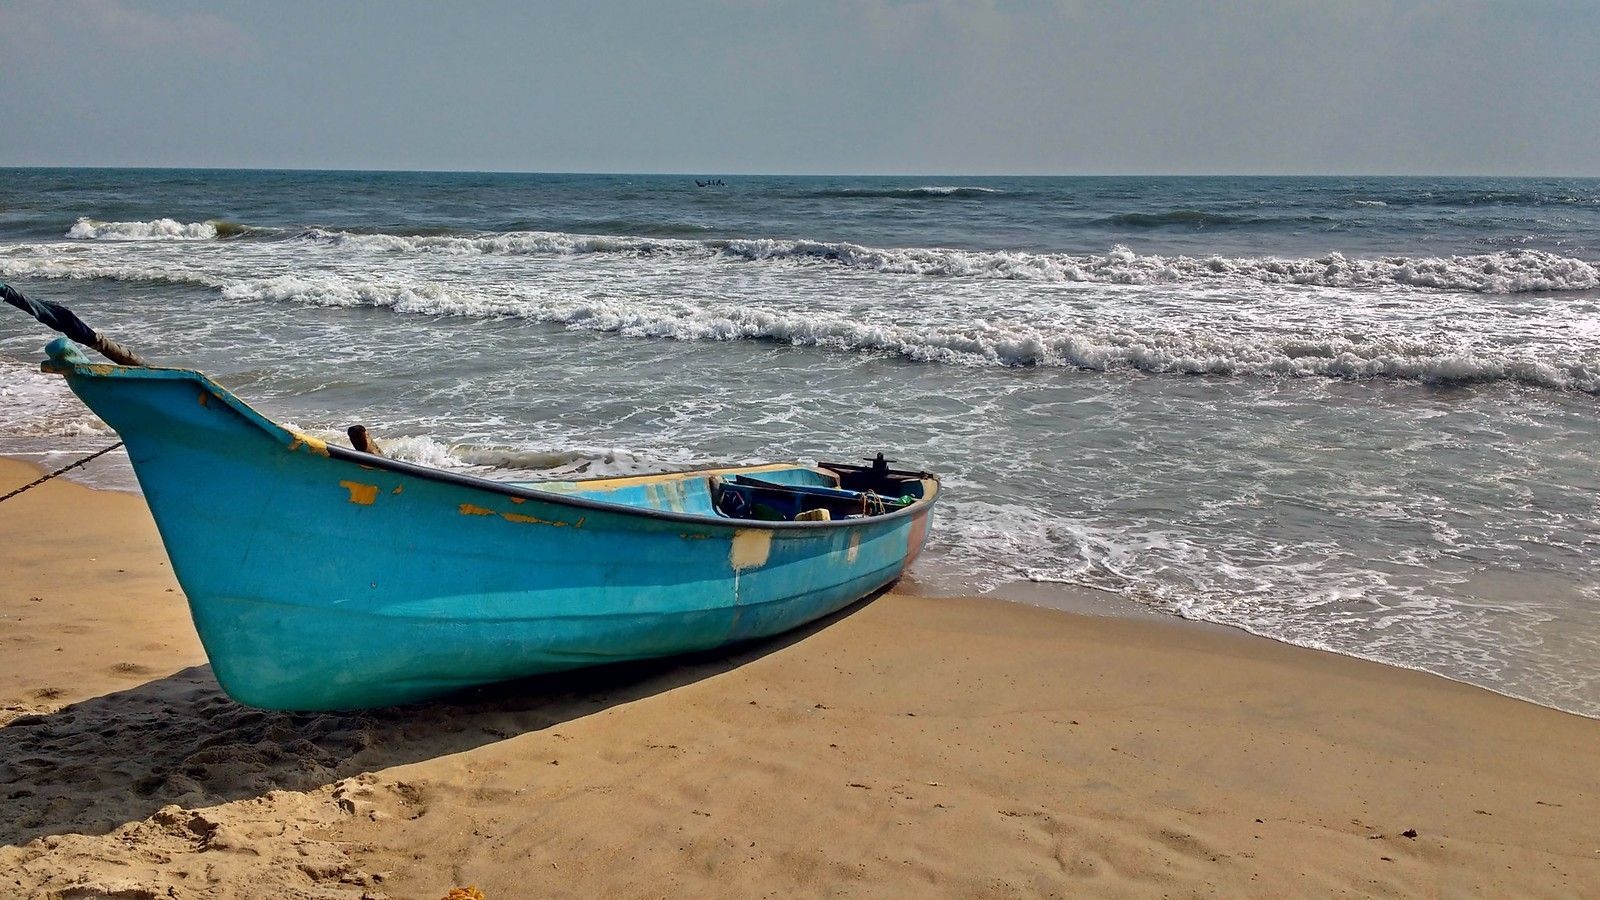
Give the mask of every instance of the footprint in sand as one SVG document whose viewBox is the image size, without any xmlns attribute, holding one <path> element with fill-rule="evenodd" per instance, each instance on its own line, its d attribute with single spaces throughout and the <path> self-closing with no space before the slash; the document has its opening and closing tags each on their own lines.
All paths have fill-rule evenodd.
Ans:
<svg viewBox="0 0 1600 900">
<path fill-rule="evenodd" d="M 145 666 L 130 662 L 120 662 L 110 667 L 110 671 L 115 674 L 124 675 L 142 675 L 149 674 L 151 670 Z"/>
</svg>

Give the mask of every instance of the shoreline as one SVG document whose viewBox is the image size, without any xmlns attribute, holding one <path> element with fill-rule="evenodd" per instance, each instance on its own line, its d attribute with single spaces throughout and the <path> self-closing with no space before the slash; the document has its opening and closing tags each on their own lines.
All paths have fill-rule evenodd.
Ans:
<svg viewBox="0 0 1600 900">
<path fill-rule="evenodd" d="M 1600 713 L 1592 715 L 1524 697 L 1506 690 L 1423 668 L 1348 651 L 1300 643 L 1257 631 L 1243 625 L 1192 618 L 1163 612 L 1139 605 L 1114 592 L 1062 582 L 1024 582 L 1007 582 L 981 594 L 930 592 L 922 593 L 919 586 L 902 592 L 932 598 L 969 598 L 1017 604 L 1080 616 L 1128 619 L 1245 637 L 1254 640 L 1261 640 L 1311 653 L 1325 654 L 1434 678 L 1579 719 L 1600 722 Z"/>
<path fill-rule="evenodd" d="M 1149 896 L 1330 894 L 1579 896 L 1600 889 L 1599 794 L 1591 776 L 1600 723 L 1434 675 L 1301 647 L 1171 616 L 1088 616 L 987 597 L 928 597 L 897 589 L 798 632 L 723 653 L 519 682 L 440 703 L 362 713 L 294 715 L 255 711 L 229 702 L 215 685 L 142 499 L 57 479 L 0 506 L 0 555 L 10 576 L 0 590 L 0 787 L 13 818 L 0 827 L 0 869 L 23 896 L 127 892 L 126 896 L 434 897 L 473 882 L 494 898 L 524 895 L 806 893 Z M 0 458 L 0 489 L 33 479 L 26 464 Z"/>
</svg>

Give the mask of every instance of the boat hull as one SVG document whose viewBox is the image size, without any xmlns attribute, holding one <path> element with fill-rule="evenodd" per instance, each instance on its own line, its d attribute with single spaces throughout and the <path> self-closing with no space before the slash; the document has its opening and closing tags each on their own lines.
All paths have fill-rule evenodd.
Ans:
<svg viewBox="0 0 1600 900">
<path fill-rule="evenodd" d="M 275 425 L 196 372 L 99 366 L 54 345 L 46 369 L 66 375 L 73 390 L 122 436 L 219 683 L 240 703 L 272 709 L 319 710 L 384 706 L 426 699 L 466 687 L 571 668 L 675 655 L 781 633 L 840 609 L 897 579 L 922 547 L 936 488 L 906 511 L 846 522 L 763 523 L 646 509 L 498 484 L 341 450 Z"/>
</svg>

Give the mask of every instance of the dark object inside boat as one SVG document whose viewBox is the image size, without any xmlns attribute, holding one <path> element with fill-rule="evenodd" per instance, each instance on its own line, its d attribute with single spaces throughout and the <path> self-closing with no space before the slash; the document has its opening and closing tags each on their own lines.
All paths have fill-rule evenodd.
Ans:
<svg viewBox="0 0 1600 900">
<path fill-rule="evenodd" d="M 921 497 L 921 481 L 933 477 L 928 472 L 892 469 L 888 466 L 894 460 L 887 460 L 881 452 L 869 461 L 870 466 L 825 462 L 819 463 L 820 467 L 831 471 L 839 476 L 841 489 L 849 491 L 869 491 L 888 496 L 899 496 L 907 490 L 915 490 L 915 497 Z"/>
<path fill-rule="evenodd" d="M 774 483 L 757 477 L 737 475 L 720 483 L 716 490 L 715 505 L 719 512 L 731 518 L 777 521 L 826 521 L 884 515 L 910 506 L 924 495 L 923 479 L 930 477 L 927 473 L 891 469 L 881 452 L 869 466 L 823 462 L 818 466 L 837 475 L 839 487 Z"/>
</svg>

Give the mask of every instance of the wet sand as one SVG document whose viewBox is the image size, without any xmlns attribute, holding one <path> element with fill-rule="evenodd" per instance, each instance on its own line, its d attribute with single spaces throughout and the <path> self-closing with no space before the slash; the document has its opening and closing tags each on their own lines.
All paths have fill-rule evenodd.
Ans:
<svg viewBox="0 0 1600 900">
<path fill-rule="evenodd" d="M 780 896 L 811 895 L 1100 896 L 1323 895 L 1580 897 L 1600 889 L 1600 724 L 1431 676 L 1175 621 L 1084 616 L 999 601 L 886 594 L 806 631 L 728 654 L 519 682 L 443 703 L 355 714 L 294 715 L 250 710 L 228 701 L 211 676 L 142 500 L 55 480 L 0 507 L 0 896 L 434 898 L 471 883 L 489 896 Z M 0 493 L 35 477 L 32 467 L 0 459 Z"/>
</svg>

